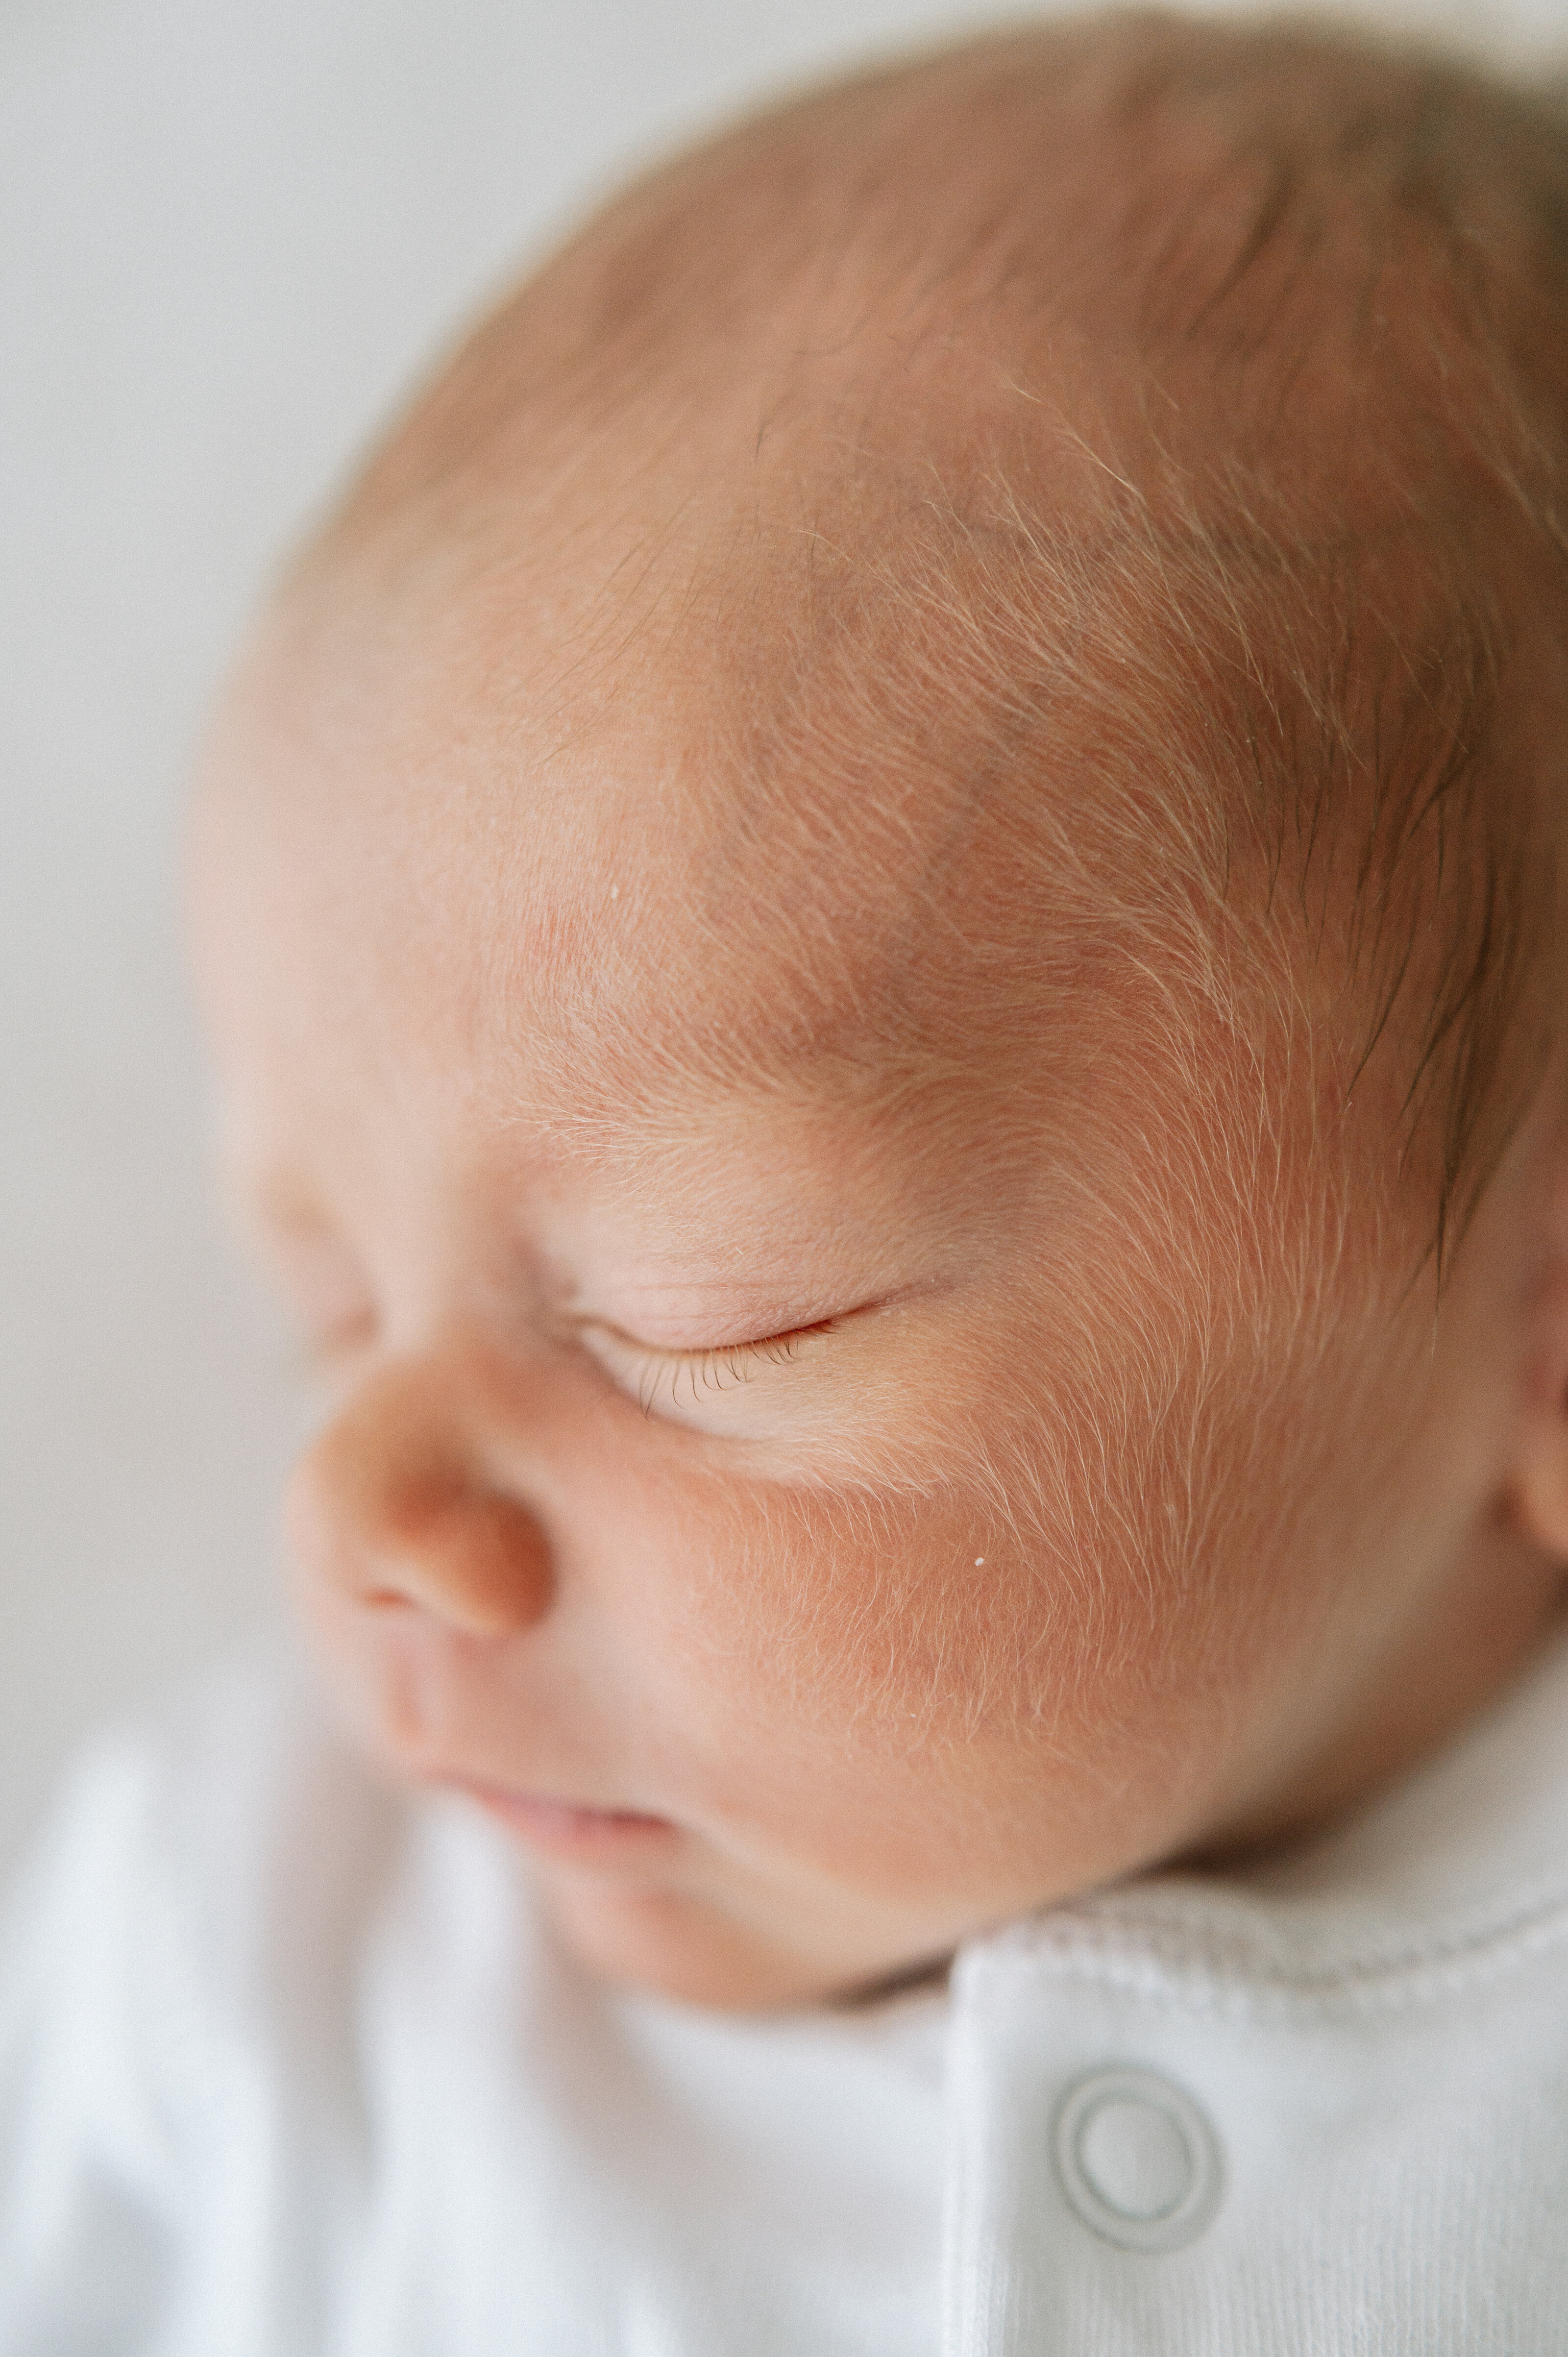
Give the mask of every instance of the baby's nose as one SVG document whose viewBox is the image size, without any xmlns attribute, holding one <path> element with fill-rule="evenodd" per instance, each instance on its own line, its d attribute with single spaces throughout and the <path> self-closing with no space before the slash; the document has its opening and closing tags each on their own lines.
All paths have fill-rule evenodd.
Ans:
<svg viewBox="0 0 1568 2357">
<path fill-rule="evenodd" d="M 486 1469 L 483 1445 L 446 1395 L 437 1372 L 412 1365 L 384 1370 L 361 1386 L 317 1439 L 296 1468 L 288 1501 L 289 1536 L 306 1571 L 368 1610 L 419 1609 L 469 1637 L 498 1640 L 538 1621 L 549 1607 L 553 1585 L 551 1552 L 543 1526 L 526 1503 L 496 1484 Z"/>
</svg>

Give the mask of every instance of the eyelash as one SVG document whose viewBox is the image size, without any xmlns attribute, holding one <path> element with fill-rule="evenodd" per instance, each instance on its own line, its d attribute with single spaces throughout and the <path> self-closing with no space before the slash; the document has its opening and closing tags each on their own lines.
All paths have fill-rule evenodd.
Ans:
<svg viewBox="0 0 1568 2357">
<path fill-rule="evenodd" d="M 671 1404 L 679 1405 L 682 1376 L 686 1377 L 693 1405 L 700 1396 L 739 1387 L 750 1380 L 752 1372 L 763 1364 L 782 1365 L 798 1354 L 800 1333 L 751 1343 L 721 1347 L 696 1353 L 650 1352 L 634 1345 L 655 1362 L 648 1378 L 639 1383 L 638 1403 L 645 1415 L 651 1415 L 660 1378 L 669 1373 Z"/>
<path fill-rule="evenodd" d="M 693 1351 L 665 1351 L 616 1332 L 617 1344 L 630 1359 L 643 1362 L 632 1396 L 645 1416 L 652 1416 L 659 1401 L 660 1384 L 668 1381 L 670 1406 L 679 1409 L 684 1386 L 688 1404 L 694 1406 L 702 1398 L 741 1387 L 764 1365 L 779 1366 L 793 1361 L 804 1340 L 829 1331 L 836 1320 L 825 1319 L 792 1331 L 750 1342 Z"/>
</svg>

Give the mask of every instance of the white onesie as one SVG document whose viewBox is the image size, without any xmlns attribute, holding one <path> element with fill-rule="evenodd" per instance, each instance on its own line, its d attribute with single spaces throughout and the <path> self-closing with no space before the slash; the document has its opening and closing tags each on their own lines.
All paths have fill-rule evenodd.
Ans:
<svg viewBox="0 0 1568 2357">
<path fill-rule="evenodd" d="M 83 1763 L 8 1914 L 0 1962 L 0 2357 L 1529 2357 L 1568 2349 L 1568 1647 L 1558 1646 L 1498 1710 L 1409 1782 L 1289 1860 L 1238 1878 L 1151 1878 L 1013 1926 L 961 1952 L 950 1987 L 855 2009 L 745 2020 L 603 1993 L 554 1953 L 504 1835 L 458 1801 L 408 1802 L 381 1791 L 331 1737 L 304 1682 L 283 1669 L 223 1677 L 156 1729 L 104 1743 Z"/>
</svg>

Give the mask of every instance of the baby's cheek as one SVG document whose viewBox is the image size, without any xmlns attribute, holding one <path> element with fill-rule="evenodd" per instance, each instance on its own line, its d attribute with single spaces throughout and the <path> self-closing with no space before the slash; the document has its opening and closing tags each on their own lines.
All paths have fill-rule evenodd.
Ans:
<svg viewBox="0 0 1568 2357">
<path fill-rule="evenodd" d="M 1073 1582 L 1055 1579 L 976 1499 L 846 1496 L 750 1487 L 731 1498 L 683 1561 L 696 1564 L 655 1631 L 671 1736 L 681 1746 L 694 1805 L 747 1851 L 788 1842 L 834 1872 L 875 1881 L 946 1874 L 1002 1830 L 1003 1820 L 975 1804 L 1037 1787 L 1041 1758 L 1073 1730 L 1080 1741 L 1092 1669 L 1111 1631 L 1109 1611 L 1075 1612 Z M 1123 1667 L 1122 1703 L 1139 1682 L 1129 1627 L 1110 1649 Z"/>
<path fill-rule="evenodd" d="M 1228 1772 L 1227 1749 L 1301 1654 L 1349 1548 L 1341 1481 L 1304 1517 L 1303 1489 L 1316 1494 L 1300 1398 L 1246 1366 L 1223 1371 L 1175 1322 L 1153 1368 L 1147 1332 L 1137 1364 L 1111 1334 L 1052 1368 L 1021 1346 L 930 1443 L 923 1480 L 831 1488 L 720 1477 L 683 1491 L 664 1529 L 689 1518 L 688 1538 L 669 1559 L 661 1682 L 700 1805 L 746 1849 L 791 1846 L 830 1872 L 884 1891 L 916 1888 L 1028 1907 L 1077 1882 L 1100 1880 L 1187 1840 Z"/>
</svg>

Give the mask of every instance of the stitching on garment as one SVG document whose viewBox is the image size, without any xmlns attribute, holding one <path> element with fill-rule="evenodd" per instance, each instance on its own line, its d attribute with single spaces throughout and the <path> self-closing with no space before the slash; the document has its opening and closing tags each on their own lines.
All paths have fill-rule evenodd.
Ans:
<svg viewBox="0 0 1568 2357">
<path fill-rule="evenodd" d="M 1219 1921 L 1197 1901 L 1176 1901 L 1168 1910 L 1107 1902 L 1102 1910 L 1083 1907 L 1003 1933 L 994 1944 L 972 1953 L 962 1977 L 977 2002 L 985 2002 L 985 1984 L 1041 1978 L 1091 1983 L 1189 2011 L 1258 2018 L 1404 2010 L 1493 1981 L 1568 1942 L 1568 1894 L 1556 1885 L 1520 1899 L 1509 1911 L 1424 1934 L 1408 1928 L 1370 1945 L 1327 1946 L 1320 1956 L 1285 1953 L 1285 1938 L 1265 1925 Z"/>
</svg>

